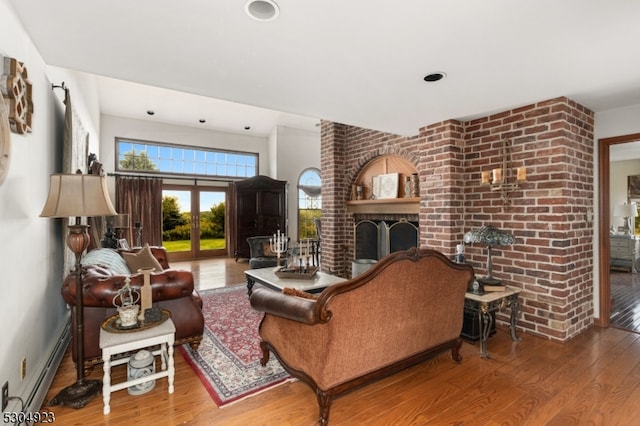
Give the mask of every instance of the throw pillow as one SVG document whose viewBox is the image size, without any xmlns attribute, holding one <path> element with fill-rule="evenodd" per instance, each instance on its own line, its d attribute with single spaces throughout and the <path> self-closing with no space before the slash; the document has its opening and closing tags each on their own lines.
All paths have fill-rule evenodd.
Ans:
<svg viewBox="0 0 640 426">
<path fill-rule="evenodd" d="M 159 272 L 163 270 L 163 269 L 158 260 L 154 257 L 148 244 L 147 244 L 137 253 L 129 253 L 123 252 L 122 255 L 132 273 L 136 273 L 139 269 L 147 269 L 152 268 Z"/>
<path fill-rule="evenodd" d="M 131 272 L 124 259 L 115 250 L 108 248 L 97 248 L 90 251 L 82 257 L 81 262 L 82 266 L 93 265 L 100 266 L 111 271 L 112 274 L 117 275 L 129 275 Z"/>
<path fill-rule="evenodd" d="M 283 287 L 282 293 L 286 295 L 290 295 L 307 299 L 316 300 L 317 300 L 318 296 L 314 294 L 309 293 L 293 288 L 289 288 L 285 287 L 284 289 Z"/>
<path fill-rule="evenodd" d="M 264 243 L 263 244 L 263 256 L 270 257 L 274 257 L 278 255 L 272 251 L 271 248 L 270 243 L 268 242 Z"/>
</svg>

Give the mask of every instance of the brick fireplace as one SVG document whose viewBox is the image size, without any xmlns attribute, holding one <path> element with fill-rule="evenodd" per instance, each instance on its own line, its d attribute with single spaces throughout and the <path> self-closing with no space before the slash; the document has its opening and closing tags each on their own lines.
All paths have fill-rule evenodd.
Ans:
<svg viewBox="0 0 640 426">
<path fill-rule="evenodd" d="M 436 249 L 451 257 L 467 230 L 489 224 L 512 232 L 516 237 L 515 245 L 493 249 L 493 275 L 506 283 L 523 289 L 520 326 L 529 332 L 564 342 L 593 324 L 593 227 L 585 219 L 586 210 L 593 205 L 593 136 L 594 116 L 592 112 L 567 98 L 561 97 L 465 122 L 451 120 L 422 127 L 416 136 L 408 137 L 324 121 L 321 133 L 321 156 L 323 207 L 323 269 L 347 277 L 355 251 L 353 233 L 355 223 L 363 218 L 347 211 L 346 204 L 358 172 L 369 162 L 382 155 L 396 154 L 411 162 L 419 173 L 420 189 L 420 204 L 417 216 L 420 247 Z M 527 167 L 527 180 L 511 196 L 511 205 L 505 205 L 499 193 L 480 183 L 482 172 L 500 166 L 502 143 L 508 138 L 512 145 L 511 167 Z M 486 249 L 473 245 L 465 248 L 467 260 L 481 276 L 486 273 Z"/>
</svg>

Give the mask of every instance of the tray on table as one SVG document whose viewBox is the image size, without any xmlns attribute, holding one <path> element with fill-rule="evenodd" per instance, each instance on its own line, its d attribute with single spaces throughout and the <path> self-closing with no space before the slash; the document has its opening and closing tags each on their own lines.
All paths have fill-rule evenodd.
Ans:
<svg viewBox="0 0 640 426">
<path fill-rule="evenodd" d="M 162 316 L 156 321 L 138 321 L 135 325 L 126 327 L 120 326 L 120 319 L 118 313 L 108 318 L 102 323 L 101 328 L 108 332 L 117 333 L 123 333 L 128 332 L 141 331 L 161 324 L 171 317 L 171 312 L 167 310 L 163 309 L 161 310 Z"/>
<path fill-rule="evenodd" d="M 317 272 L 319 268 L 314 266 L 311 266 L 305 269 L 297 267 L 282 267 L 275 271 L 276 276 L 281 278 L 300 279 L 312 279 Z"/>
</svg>

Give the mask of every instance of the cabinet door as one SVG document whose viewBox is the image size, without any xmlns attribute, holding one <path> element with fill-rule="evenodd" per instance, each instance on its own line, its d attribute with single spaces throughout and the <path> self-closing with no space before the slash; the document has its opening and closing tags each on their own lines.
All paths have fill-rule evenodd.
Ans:
<svg viewBox="0 0 640 426">
<path fill-rule="evenodd" d="M 279 189 L 267 189 L 260 192 L 258 206 L 258 224 L 259 232 L 264 235 L 270 235 L 275 233 L 279 230 L 284 233 L 284 219 L 285 215 L 284 210 L 285 206 L 284 191 Z"/>
<path fill-rule="evenodd" d="M 246 239 L 251 236 L 258 235 L 257 202 L 257 191 L 253 190 L 241 190 L 236 193 L 236 224 L 235 246 L 236 248 L 235 253 L 236 259 L 239 257 L 249 257 L 249 247 Z"/>
</svg>

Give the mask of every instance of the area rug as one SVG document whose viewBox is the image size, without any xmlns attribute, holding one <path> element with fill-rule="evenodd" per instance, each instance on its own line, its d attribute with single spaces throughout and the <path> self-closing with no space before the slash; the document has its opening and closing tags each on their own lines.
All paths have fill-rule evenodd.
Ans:
<svg viewBox="0 0 640 426">
<path fill-rule="evenodd" d="M 223 407 L 286 382 L 292 379 L 272 354 L 269 361 L 265 367 L 261 366 L 260 361 L 262 354 L 259 344 L 258 326 L 263 314 L 250 307 L 246 285 L 236 285 L 201 292 L 205 325 L 203 339 L 197 351 L 193 351 L 188 345 L 181 346 L 180 350 L 188 363 L 199 377 L 218 407 Z"/>
</svg>

